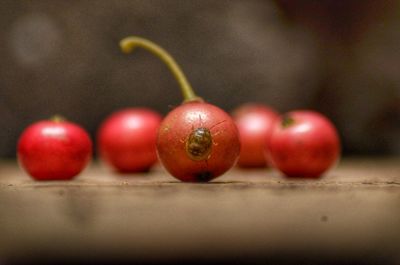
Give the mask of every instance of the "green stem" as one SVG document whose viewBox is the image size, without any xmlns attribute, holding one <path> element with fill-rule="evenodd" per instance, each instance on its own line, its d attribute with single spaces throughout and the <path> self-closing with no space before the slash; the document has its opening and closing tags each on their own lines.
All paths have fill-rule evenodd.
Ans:
<svg viewBox="0 0 400 265">
<path fill-rule="evenodd" d="M 184 100 L 184 102 L 195 101 L 202 101 L 202 99 L 195 94 L 191 86 L 187 80 L 180 67 L 169 53 L 161 47 L 153 42 L 143 38 L 134 36 L 124 38 L 120 42 L 120 47 L 124 53 L 131 53 L 136 47 L 140 47 L 147 50 L 156 56 L 164 62 L 168 67 L 178 82 L 179 83 Z"/>
<path fill-rule="evenodd" d="M 284 115 L 282 118 L 281 124 L 282 128 L 287 128 L 291 126 L 295 123 L 295 121 L 292 117 L 288 115 Z"/>
<path fill-rule="evenodd" d="M 65 118 L 63 116 L 56 114 L 57 115 L 53 115 L 50 119 L 51 121 L 56 122 L 61 122 L 65 121 Z"/>
</svg>

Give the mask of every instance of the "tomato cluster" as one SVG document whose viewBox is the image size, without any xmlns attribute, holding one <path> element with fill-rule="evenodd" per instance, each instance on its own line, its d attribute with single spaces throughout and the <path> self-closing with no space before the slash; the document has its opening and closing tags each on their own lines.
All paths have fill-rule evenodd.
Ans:
<svg viewBox="0 0 400 265">
<path fill-rule="evenodd" d="M 131 173 L 148 171 L 158 160 L 170 174 L 180 180 L 190 182 L 204 182 L 209 181 L 223 174 L 236 164 L 241 167 L 260 167 L 273 166 L 289 177 L 300 177 L 315 178 L 321 175 L 334 164 L 340 154 L 340 142 L 335 128 L 329 120 L 316 112 L 308 111 L 296 111 L 281 115 L 268 106 L 257 104 L 247 104 L 240 107 L 230 115 L 221 109 L 206 102 L 196 95 L 177 63 L 163 48 L 148 40 L 138 37 L 129 37 L 122 40 L 120 45 L 123 52 L 129 53 L 138 47 L 145 49 L 157 56 L 167 65 L 180 85 L 184 100 L 182 104 L 174 109 L 162 119 L 161 115 L 149 108 L 130 108 L 114 112 L 102 122 L 97 133 L 97 147 L 100 158 L 118 173 Z M 63 180 L 75 178 L 87 165 L 92 158 L 92 142 L 87 132 L 77 124 L 56 118 L 51 120 L 37 122 L 25 129 L 18 142 L 17 153 L 20 164 L 35 180 Z"/>
<path fill-rule="evenodd" d="M 340 140 L 336 129 L 333 124 L 328 118 L 317 112 L 308 110 L 298 110 L 279 115 L 268 106 L 248 104 L 240 107 L 233 113 L 239 129 L 241 144 L 241 151 L 238 166 L 243 167 L 264 167 L 269 165 L 275 168 L 288 177 L 311 178 L 318 178 L 336 163 L 340 155 Z"/>
</svg>

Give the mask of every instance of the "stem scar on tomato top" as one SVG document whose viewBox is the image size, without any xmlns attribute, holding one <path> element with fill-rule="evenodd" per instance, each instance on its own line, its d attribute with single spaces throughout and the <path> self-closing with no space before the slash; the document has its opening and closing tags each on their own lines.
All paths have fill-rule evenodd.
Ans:
<svg viewBox="0 0 400 265">
<path fill-rule="evenodd" d="M 158 132 L 157 143 L 157 154 L 162 164 L 170 174 L 181 181 L 194 182 L 207 182 L 223 174 L 235 164 L 238 158 L 240 150 L 240 146 L 238 132 L 235 124 L 231 117 L 223 110 L 211 104 L 206 103 L 202 98 L 196 95 L 179 66 L 169 53 L 158 45 L 146 39 L 140 37 L 132 36 L 124 39 L 120 42 L 121 50 L 126 53 L 131 53 L 135 48 L 139 47 L 144 49 L 155 55 L 165 63 L 179 84 L 184 100 L 182 104 L 169 112 L 162 122 Z M 213 132 L 213 128 L 218 126 L 218 132 Z"/>
<path fill-rule="evenodd" d="M 286 114 L 285 113 L 282 117 L 281 124 L 282 128 L 287 128 L 295 123 L 295 121 L 290 115 Z"/>
</svg>

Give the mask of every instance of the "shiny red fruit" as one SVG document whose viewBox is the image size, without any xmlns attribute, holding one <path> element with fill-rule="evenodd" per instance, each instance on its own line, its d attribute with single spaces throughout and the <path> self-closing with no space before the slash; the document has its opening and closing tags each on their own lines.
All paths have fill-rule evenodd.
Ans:
<svg viewBox="0 0 400 265">
<path fill-rule="evenodd" d="M 278 122 L 276 122 L 268 145 L 271 159 L 275 167 L 288 177 L 311 178 L 318 178 L 331 167 L 333 166 L 338 159 L 340 154 L 340 142 L 338 134 L 334 126 L 326 117 L 319 113 L 312 111 L 294 111 L 282 116 Z"/>
<path fill-rule="evenodd" d="M 161 115 L 154 111 L 146 108 L 129 108 L 114 113 L 107 118 L 101 125 L 98 134 L 98 146 L 101 157 L 116 170 L 122 173 L 128 173 L 141 172 L 149 170 L 151 166 L 155 164 L 157 160 L 156 145 L 157 132 L 162 119 Z"/>
<path fill-rule="evenodd" d="M 181 105 L 173 110 L 166 116 L 161 125 L 157 141 L 157 150 L 159 158 L 164 166 L 170 174 L 180 180 L 190 182 L 205 182 L 215 178 L 221 175 L 231 168 L 237 161 L 240 150 L 240 144 L 237 129 L 233 120 L 228 114 L 219 108 L 210 104 L 199 102 L 189 102 Z"/>
<path fill-rule="evenodd" d="M 36 180 L 65 180 L 72 179 L 82 171 L 91 159 L 92 151 L 92 142 L 87 132 L 79 126 L 71 122 L 63 121 L 52 121 L 48 120 L 37 122 L 26 128 L 20 137 L 18 144 L 17 151 L 18 159 L 21 166 Z"/>
<path fill-rule="evenodd" d="M 233 111 L 233 117 L 239 131 L 241 146 L 240 156 L 237 165 L 240 167 L 253 168 L 266 167 L 268 164 L 265 153 L 267 146 L 267 141 L 272 132 L 274 122 L 280 116 L 276 111 L 269 107 L 261 104 L 256 104 L 248 103 L 239 107 Z"/>
</svg>

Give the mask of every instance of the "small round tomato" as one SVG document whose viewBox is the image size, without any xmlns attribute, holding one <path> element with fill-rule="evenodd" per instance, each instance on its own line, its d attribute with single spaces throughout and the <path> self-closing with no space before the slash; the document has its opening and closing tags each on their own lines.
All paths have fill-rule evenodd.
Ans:
<svg viewBox="0 0 400 265">
<path fill-rule="evenodd" d="M 87 132 L 78 125 L 71 122 L 55 119 L 57 120 L 47 120 L 36 122 L 25 129 L 19 139 L 17 150 L 18 159 L 21 167 L 25 169 L 30 176 L 37 180 L 65 180 L 72 179 L 83 170 L 91 159 L 92 151 L 92 142 Z"/>
<path fill-rule="evenodd" d="M 211 104 L 205 103 L 201 97 L 197 96 L 179 66 L 170 54 L 159 45 L 149 40 L 136 36 L 131 36 L 121 40 L 120 45 L 123 52 L 129 53 L 139 47 L 147 50 L 152 53 L 164 62 L 168 67 L 178 82 L 180 86 L 184 101 L 181 105 L 169 112 L 161 123 L 157 139 L 157 154 L 162 164 L 170 174 L 181 181 L 194 182 L 204 182 L 209 181 L 221 175 L 227 171 L 236 163 L 240 150 L 240 146 L 237 128 L 232 119 L 225 111 Z"/>
<path fill-rule="evenodd" d="M 337 161 L 340 154 L 340 140 L 336 129 L 330 120 L 321 114 L 313 111 L 303 111 L 299 110 L 288 113 L 284 115 L 276 122 L 268 144 L 269 155 L 272 160 L 273 165 L 284 174 L 289 177 L 318 178 L 332 166 Z"/>
<path fill-rule="evenodd" d="M 112 114 L 102 123 L 98 132 L 98 146 L 101 158 L 119 172 L 124 173 L 128 173 L 141 172 L 149 170 L 151 166 L 155 164 L 157 160 L 156 145 L 157 132 L 162 119 L 161 115 L 151 109 L 143 108 L 130 108 L 118 111 Z"/>
<path fill-rule="evenodd" d="M 166 116 L 161 125 L 158 136 L 157 145 L 157 150 L 160 160 L 169 173 L 176 178 L 182 181 L 189 182 L 207 182 L 223 174 L 231 168 L 237 161 L 240 150 L 240 145 L 237 128 L 231 117 L 223 110 L 213 105 L 202 102 L 187 102 L 174 109 Z"/>
<path fill-rule="evenodd" d="M 240 138 L 241 148 L 239 159 L 237 165 L 240 167 L 253 168 L 266 167 L 268 164 L 265 154 L 265 150 L 267 147 L 267 141 L 271 134 L 275 120 L 278 118 L 279 114 L 274 110 L 266 105 L 252 103 L 248 103 L 239 107 L 232 112 L 233 117 L 238 129 Z"/>
</svg>

